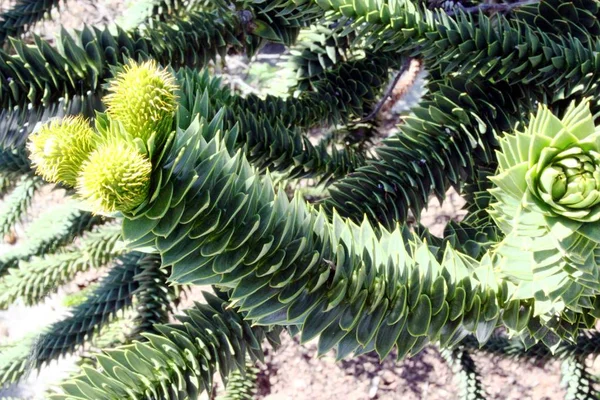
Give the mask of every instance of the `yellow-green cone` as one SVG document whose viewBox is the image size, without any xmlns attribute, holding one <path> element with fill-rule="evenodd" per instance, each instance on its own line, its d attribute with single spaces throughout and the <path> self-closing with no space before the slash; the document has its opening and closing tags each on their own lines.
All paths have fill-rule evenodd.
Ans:
<svg viewBox="0 0 600 400">
<path fill-rule="evenodd" d="M 33 166 L 36 167 L 36 172 L 49 182 L 61 182 L 70 186 L 77 186 L 77 177 L 83 163 L 92 151 L 96 148 L 98 136 L 91 128 L 88 121 L 80 115 L 52 121 L 42 126 L 40 130 L 34 133 L 29 137 L 28 148 Z"/>
<path fill-rule="evenodd" d="M 80 197 L 89 203 L 93 211 L 99 213 L 111 213 L 117 211 L 127 212 L 133 209 L 142 203 L 148 195 L 152 166 L 150 161 L 135 146 L 122 140 L 111 140 L 93 152 L 83 166 L 79 179 L 77 190 Z"/>
<path fill-rule="evenodd" d="M 112 118 L 121 122 L 126 130 L 131 136 L 139 138 L 146 142 L 155 131 L 157 135 L 157 142 L 160 143 L 171 131 L 174 114 L 177 106 L 177 102 L 175 94 L 176 86 L 174 79 L 168 71 L 161 69 L 153 60 L 140 64 L 125 65 L 123 72 L 119 73 L 111 83 L 108 94 L 104 99 L 107 109 L 107 114 Z"/>
</svg>

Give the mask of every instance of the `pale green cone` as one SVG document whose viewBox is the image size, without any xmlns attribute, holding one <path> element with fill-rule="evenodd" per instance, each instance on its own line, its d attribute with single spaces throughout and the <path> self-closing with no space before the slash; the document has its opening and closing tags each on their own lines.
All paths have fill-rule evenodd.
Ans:
<svg viewBox="0 0 600 400">
<path fill-rule="evenodd" d="M 152 166 L 146 156 L 130 143 L 115 139 L 101 146 L 89 156 L 89 160 L 84 163 L 78 182 L 77 191 L 78 195 L 89 204 L 93 211 L 99 213 L 111 213 L 117 211 L 127 212 L 133 209 L 146 200 L 150 185 Z"/>
<path fill-rule="evenodd" d="M 156 134 L 156 142 L 161 143 L 171 131 L 175 112 L 177 107 L 177 100 L 175 95 L 176 85 L 172 75 L 167 71 L 161 68 L 153 61 L 149 61 L 139 64 L 125 65 L 123 71 L 117 75 L 110 85 L 108 95 L 103 99 L 107 106 L 107 113 L 110 118 L 120 121 L 129 135 L 147 142 L 153 134 Z"/>
<path fill-rule="evenodd" d="M 97 147 L 98 137 L 89 124 L 88 120 L 79 115 L 74 117 L 66 117 L 61 120 L 54 120 L 44 125 L 36 132 L 30 135 L 27 146 L 32 164 L 36 169 L 36 173 L 49 182 L 60 182 L 72 187 L 77 186 L 77 178 L 82 165 L 92 151 Z"/>
</svg>

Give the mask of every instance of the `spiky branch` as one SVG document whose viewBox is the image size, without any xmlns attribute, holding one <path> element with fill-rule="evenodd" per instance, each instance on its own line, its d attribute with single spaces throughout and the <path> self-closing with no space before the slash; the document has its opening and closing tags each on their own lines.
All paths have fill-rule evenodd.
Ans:
<svg viewBox="0 0 600 400">
<path fill-rule="evenodd" d="M 114 266 L 89 297 L 72 311 L 72 315 L 67 318 L 52 325 L 41 335 L 32 351 L 33 366 L 37 368 L 48 362 L 66 354 L 73 352 L 81 346 L 92 337 L 120 311 L 127 307 L 132 307 L 133 293 L 139 288 L 139 284 L 134 277 L 141 272 L 140 261 L 145 255 L 138 253 L 128 253 L 117 260 Z"/>
<path fill-rule="evenodd" d="M 34 257 L 27 261 L 21 262 L 19 268 L 12 268 L 9 274 L 0 279 L 0 308 L 6 308 L 19 297 L 27 305 L 32 305 L 38 302 L 61 285 L 73 279 L 77 273 L 102 266 L 118 255 L 122 251 L 115 248 L 116 242 L 120 236 L 120 231 L 116 225 L 105 225 L 84 236 L 79 248 L 53 254 L 47 254 L 42 257 Z"/>
<path fill-rule="evenodd" d="M 8 37 L 17 38 L 43 18 L 50 13 L 53 8 L 58 7 L 60 0 L 18 0 L 11 8 L 0 14 L 0 48 Z"/>
<path fill-rule="evenodd" d="M 102 223 L 102 217 L 98 216 L 93 216 L 88 212 L 82 211 L 76 208 L 73 203 L 68 202 L 64 204 L 56 207 L 46 213 L 29 225 L 26 231 L 27 240 L 20 243 L 0 256 L 0 276 L 5 275 L 12 268 L 17 267 L 20 260 L 26 261 L 32 257 L 56 250 L 60 247 L 71 242 L 75 236 L 79 235 L 96 225 Z"/>
</svg>

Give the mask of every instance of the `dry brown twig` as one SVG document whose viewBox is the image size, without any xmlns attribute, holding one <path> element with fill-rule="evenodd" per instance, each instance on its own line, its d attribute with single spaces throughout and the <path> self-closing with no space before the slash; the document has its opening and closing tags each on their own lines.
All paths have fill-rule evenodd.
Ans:
<svg viewBox="0 0 600 400">
<path fill-rule="evenodd" d="M 357 122 L 358 123 L 368 122 L 374 119 L 382 112 L 388 111 L 397 102 L 411 89 L 423 67 L 422 63 L 419 59 L 407 58 L 398 72 L 373 110 L 366 116 Z"/>
<path fill-rule="evenodd" d="M 540 0 L 523 0 L 512 3 L 486 3 L 471 7 L 463 7 L 459 5 L 458 7 L 452 10 L 447 11 L 447 15 L 451 16 L 456 15 L 460 11 L 468 14 L 480 12 L 509 12 L 517 8 L 522 7 L 528 5 L 536 4 L 540 2 Z"/>
</svg>

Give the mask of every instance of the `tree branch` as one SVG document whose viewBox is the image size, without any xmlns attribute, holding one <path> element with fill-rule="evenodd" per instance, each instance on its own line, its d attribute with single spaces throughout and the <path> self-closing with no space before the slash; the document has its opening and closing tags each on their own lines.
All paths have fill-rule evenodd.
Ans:
<svg viewBox="0 0 600 400">
<path fill-rule="evenodd" d="M 460 5 L 454 9 L 447 11 L 447 15 L 451 16 L 455 15 L 460 11 L 468 14 L 480 12 L 494 12 L 492 11 L 501 12 L 509 12 L 516 8 L 528 5 L 539 3 L 540 0 L 523 0 L 513 3 L 507 3 L 493 4 L 495 3 L 481 4 L 476 6 L 470 7 L 463 7 Z"/>
<path fill-rule="evenodd" d="M 386 101 L 390 97 L 402 75 L 407 71 L 410 65 L 412 58 L 406 58 L 400 69 L 396 75 L 393 80 L 389 85 L 385 93 L 380 100 L 374 109 L 365 117 L 361 119 L 358 123 L 366 122 L 374 119 L 378 115 Z"/>
</svg>

